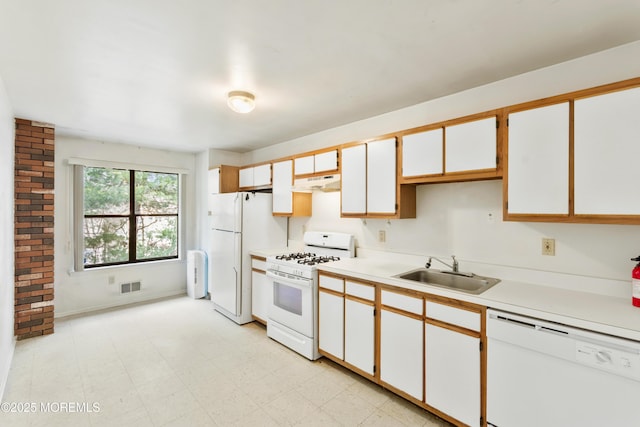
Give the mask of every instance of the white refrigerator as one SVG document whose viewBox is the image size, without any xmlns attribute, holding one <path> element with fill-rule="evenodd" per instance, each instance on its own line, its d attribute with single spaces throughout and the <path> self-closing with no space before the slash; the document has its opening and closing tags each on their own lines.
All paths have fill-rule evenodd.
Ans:
<svg viewBox="0 0 640 427">
<path fill-rule="evenodd" d="M 239 324 L 251 322 L 251 261 L 249 251 L 257 249 L 282 248 L 287 247 L 287 219 L 283 217 L 273 217 L 272 212 L 272 195 L 268 193 L 258 193 L 240 192 L 210 195 L 210 233 L 209 258 L 210 262 L 209 277 L 209 288 L 214 309 Z"/>
</svg>

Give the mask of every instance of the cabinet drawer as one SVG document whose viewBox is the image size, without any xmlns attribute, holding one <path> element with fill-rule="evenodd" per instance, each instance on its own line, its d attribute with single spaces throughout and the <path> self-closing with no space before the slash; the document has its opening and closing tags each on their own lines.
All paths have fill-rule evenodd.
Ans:
<svg viewBox="0 0 640 427">
<path fill-rule="evenodd" d="M 253 269 L 257 269 L 259 270 L 266 271 L 266 261 L 261 259 L 252 258 L 252 264 L 251 264 Z"/>
<path fill-rule="evenodd" d="M 347 280 L 345 283 L 345 293 L 349 295 L 355 296 L 360 298 L 372 301 L 375 299 L 375 287 L 370 285 L 363 284 Z"/>
<path fill-rule="evenodd" d="M 427 301 L 426 306 L 426 317 L 437 320 L 478 332 L 480 331 L 481 325 L 480 313 L 461 309 L 442 304 L 436 303 L 431 301 Z"/>
<path fill-rule="evenodd" d="M 340 293 L 344 293 L 344 279 L 329 276 L 319 275 L 319 287 L 335 291 Z"/>
<path fill-rule="evenodd" d="M 419 315 L 423 314 L 423 299 L 383 290 L 381 294 L 381 301 L 382 305 L 399 309 Z"/>
</svg>

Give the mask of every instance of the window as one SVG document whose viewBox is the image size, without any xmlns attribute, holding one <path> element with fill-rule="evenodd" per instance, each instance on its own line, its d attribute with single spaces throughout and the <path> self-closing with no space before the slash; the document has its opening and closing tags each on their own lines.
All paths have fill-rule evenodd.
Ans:
<svg viewBox="0 0 640 427">
<path fill-rule="evenodd" d="M 179 200 L 179 174 L 97 167 L 84 167 L 82 176 L 83 184 L 83 214 L 82 235 L 83 247 L 82 262 L 84 268 L 142 262 L 156 260 L 178 258 Z"/>
</svg>

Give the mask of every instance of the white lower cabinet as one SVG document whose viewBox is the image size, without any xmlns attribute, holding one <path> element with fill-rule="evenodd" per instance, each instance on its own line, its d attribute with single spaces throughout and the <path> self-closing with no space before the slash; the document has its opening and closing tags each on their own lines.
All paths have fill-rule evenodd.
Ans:
<svg viewBox="0 0 640 427">
<path fill-rule="evenodd" d="M 344 297 L 327 292 L 320 289 L 318 305 L 319 326 L 319 350 L 326 352 L 337 358 L 342 360 L 344 357 Z"/>
<path fill-rule="evenodd" d="M 388 310 L 382 309 L 380 324 L 380 379 L 385 383 L 419 400 L 423 400 L 423 321 Z"/>
<path fill-rule="evenodd" d="M 483 307 L 425 293 L 410 291 L 339 276 L 320 273 L 319 279 L 319 348 L 323 355 L 422 407 L 448 419 L 456 425 L 481 426 L 485 413 L 483 406 L 482 355 L 481 343 L 485 333 L 481 322 Z"/>
<path fill-rule="evenodd" d="M 480 342 L 479 338 L 427 323 L 425 327 L 425 400 L 427 404 L 468 425 L 473 426 L 480 426 L 481 412 L 481 371 Z"/>
<path fill-rule="evenodd" d="M 373 303 L 366 303 L 347 298 L 345 301 L 344 360 L 348 363 L 370 375 L 374 374 L 375 326 L 374 317 L 374 307 Z"/>
<path fill-rule="evenodd" d="M 266 323 L 268 316 L 268 311 L 272 296 L 272 282 L 266 275 L 264 272 L 252 271 L 252 315 L 256 318 L 264 323 Z"/>
</svg>

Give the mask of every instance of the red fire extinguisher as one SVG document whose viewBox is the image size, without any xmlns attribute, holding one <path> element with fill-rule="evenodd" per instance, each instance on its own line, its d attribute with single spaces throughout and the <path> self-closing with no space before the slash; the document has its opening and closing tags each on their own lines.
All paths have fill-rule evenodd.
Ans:
<svg viewBox="0 0 640 427">
<path fill-rule="evenodd" d="M 639 263 L 632 269 L 632 302 L 633 306 L 640 307 L 640 256 L 630 259 Z"/>
</svg>

